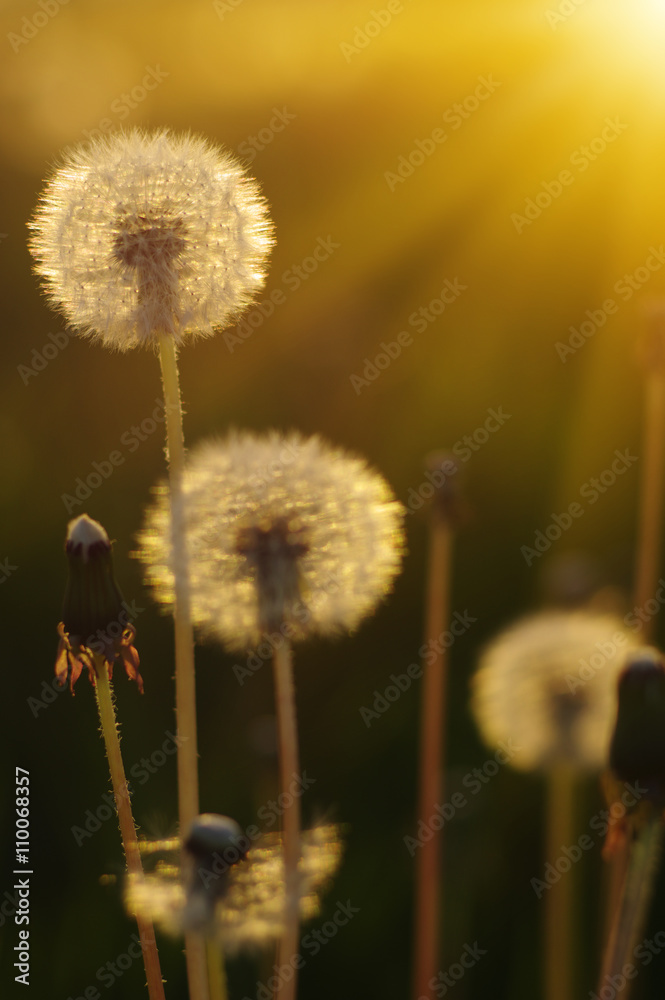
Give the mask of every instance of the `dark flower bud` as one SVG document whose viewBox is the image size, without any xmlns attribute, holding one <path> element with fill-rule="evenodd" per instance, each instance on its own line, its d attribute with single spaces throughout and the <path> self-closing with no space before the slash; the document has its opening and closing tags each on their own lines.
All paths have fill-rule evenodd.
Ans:
<svg viewBox="0 0 665 1000">
<path fill-rule="evenodd" d="M 660 652 L 652 648 L 643 648 L 631 654 L 618 682 L 618 710 L 616 724 L 610 747 L 610 767 L 618 778 L 624 781 L 633 781 L 647 786 L 649 799 L 665 800 L 665 662 Z"/>
<path fill-rule="evenodd" d="M 135 631 L 129 619 L 128 609 L 113 573 L 111 545 L 107 533 L 101 525 L 86 515 L 82 515 L 69 523 L 65 549 L 68 558 L 69 570 L 63 609 L 63 619 L 58 628 L 60 642 L 56 667 L 56 675 L 62 685 L 69 679 L 71 689 L 85 666 L 94 685 L 96 662 L 105 662 L 111 678 L 113 662 L 121 657 L 129 678 L 136 680 L 141 693 L 143 689 L 142 679 L 138 671 L 139 657 L 134 645 Z"/>
<path fill-rule="evenodd" d="M 64 627 L 69 634 L 84 638 L 95 635 L 98 630 L 104 632 L 110 623 L 120 620 L 124 612 L 123 597 L 114 577 L 110 541 L 104 528 L 85 514 L 69 523 L 65 548 L 69 570 L 62 615 Z"/>
</svg>

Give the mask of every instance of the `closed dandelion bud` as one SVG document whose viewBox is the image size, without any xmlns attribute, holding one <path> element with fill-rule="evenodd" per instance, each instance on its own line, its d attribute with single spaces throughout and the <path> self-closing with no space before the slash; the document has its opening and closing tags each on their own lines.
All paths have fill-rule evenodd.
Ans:
<svg viewBox="0 0 665 1000">
<path fill-rule="evenodd" d="M 66 152 L 62 164 L 47 184 L 31 225 L 31 249 L 51 303 L 79 331 L 119 350 L 155 343 L 158 334 L 169 334 L 179 343 L 185 336 L 208 335 L 232 322 L 264 284 L 267 256 L 273 244 L 272 226 L 258 186 L 234 157 L 198 136 L 175 134 L 165 129 L 150 133 L 136 129 L 107 136 Z"/>
<path fill-rule="evenodd" d="M 183 481 L 183 510 L 189 563 L 188 574 L 193 621 L 203 632 L 216 637 L 231 648 L 242 649 L 257 645 L 263 636 L 278 632 L 286 639 L 301 639 L 313 633 L 325 634 L 356 627 L 388 591 L 399 568 L 403 546 L 402 511 L 384 480 L 361 460 L 329 446 L 316 437 L 307 439 L 298 434 L 258 436 L 249 433 L 233 433 L 224 441 L 203 443 L 190 454 Z M 170 537 L 169 496 L 164 486 L 149 511 L 140 538 L 140 555 L 157 599 L 167 607 L 172 607 L 174 571 Z"/>
<path fill-rule="evenodd" d="M 611 615 L 578 611 L 572 612 L 551 611 L 533 615 L 507 629 L 486 648 L 472 683 L 472 709 L 483 739 L 490 746 L 510 747 L 509 764 L 520 770 L 549 770 L 559 765 L 568 765 L 580 770 L 599 770 L 605 766 L 616 709 L 616 681 L 628 651 L 636 646 L 634 638 L 623 629 L 621 620 Z"/>
<path fill-rule="evenodd" d="M 623 781 L 636 782 L 647 787 L 650 798 L 659 800 L 665 806 L 665 662 L 660 652 L 652 648 L 643 648 L 630 655 L 618 680 L 618 708 L 615 727 L 610 746 L 609 764 L 614 774 Z"/>
<path fill-rule="evenodd" d="M 113 573 L 111 546 L 107 533 L 102 525 L 83 514 L 69 523 L 65 547 L 69 571 L 63 606 L 63 623 L 67 632 L 84 637 L 92 636 L 98 630 L 103 631 L 109 623 L 119 619 L 123 611 L 123 598 Z"/>
<path fill-rule="evenodd" d="M 58 630 L 61 638 L 55 672 L 62 685 L 69 678 L 71 690 L 84 667 L 88 668 L 90 679 L 94 683 L 94 654 L 99 654 L 106 664 L 111 676 L 113 662 L 120 657 L 129 676 L 136 681 L 142 692 L 142 679 L 138 672 L 139 658 L 133 645 L 135 631 L 129 620 L 127 608 L 113 573 L 111 545 L 104 527 L 86 515 L 82 515 L 69 523 L 65 547 L 69 569 L 63 609 L 63 618 Z"/>
</svg>

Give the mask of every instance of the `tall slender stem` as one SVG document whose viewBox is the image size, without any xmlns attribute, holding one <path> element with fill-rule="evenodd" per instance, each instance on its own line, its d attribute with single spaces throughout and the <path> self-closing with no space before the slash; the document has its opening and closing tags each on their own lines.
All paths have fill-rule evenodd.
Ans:
<svg viewBox="0 0 665 1000">
<path fill-rule="evenodd" d="M 665 475 L 665 305 L 661 303 L 651 307 L 646 318 L 647 329 L 643 346 L 644 400 L 642 439 L 642 454 L 637 532 L 637 545 L 633 601 L 637 609 L 643 609 L 657 591 L 662 544 L 662 527 Z M 606 936 L 610 936 L 629 864 L 627 844 L 616 849 L 609 862 L 606 880 L 606 895 L 608 902 L 605 925 Z M 657 618 L 653 615 L 641 616 L 644 643 L 652 643 Z"/>
<path fill-rule="evenodd" d="M 574 938 L 572 923 L 574 911 L 574 872 L 563 873 L 559 881 L 549 887 L 545 899 L 545 1000 L 569 1000 L 574 995 L 572 946 Z M 546 860 L 553 865 L 563 849 L 574 842 L 574 807 L 575 775 L 573 769 L 564 765 L 560 765 L 553 768 L 548 777 Z"/>
<path fill-rule="evenodd" d="M 160 361 L 165 405 L 171 508 L 171 524 L 174 573 L 174 606 L 176 685 L 176 714 L 178 737 L 178 777 L 179 819 L 181 836 L 185 836 L 199 810 L 196 702 L 194 660 L 194 640 L 191 619 L 182 481 L 185 459 L 185 453 L 181 401 L 175 342 L 172 336 L 159 334 Z M 208 1000 L 208 979 L 205 941 L 200 935 L 190 933 L 185 937 L 190 1000 Z"/>
<path fill-rule="evenodd" d="M 640 832 L 630 848 L 630 856 L 622 893 L 621 903 L 616 913 L 603 961 L 598 991 L 602 997 L 604 987 L 622 973 L 623 967 L 630 962 L 638 939 L 642 933 L 653 891 L 655 877 L 663 840 L 663 823 L 659 815 L 654 815 Z M 626 981 L 622 994 L 622 1000 L 627 1000 L 631 981 Z"/>
<path fill-rule="evenodd" d="M 283 817 L 283 841 L 285 884 L 285 929 L 278 948 L 278 969 L 289 965 L 293 971 L 286 982 L 281 976 L 275 995 L 281 1000 L 293 1000 L 296 994 L 297 968 L 294 959 L 298 950 L 299 914 L 300 894 L 299 875 L 301 811 L 296 782 L 300 772 L 291 646 L 286 639 L 282 645 L 275 649 L 273 660 L 279 745 L 279 764 L 281 789 L 287 803 Z"/>
<path fill-rule="evenodd" d="M 182 412 L 175 344 L 172 337 L 160 336 L 160 355 L 166 416 L 168 460 L 171 503 L 171 514 L 175 601 L 174 605 L 176 678 L 176 710 L 179 741 L 178 750 L 178 785 L 180 828 L 184 835 L 199 811 L 197 737 L 193 630 L 191 622 L 184 512 L 182 502 L 182 480 L 185 458 Z"/>
<path fill-rule="evenodd" d="M 206 943 L 206 949 L 208 968 L 208 975 L 210 995 L 210 1000 L 227 1000 L 228 993 L 227 988 L 226 972 L 223 953 L 216 940 L 211 940 Z"/>
<path fill-rule="evenodd" d="M 638 536 L 634 596 L 635 603 L 641 608 L 654 597 L 657 587 L 662 544 L 662 529 L 665 476 L 665 312 L 662 304 L 659 309 L 655 307 L 649 319 L 644 362 L 645 373 L 644 396 L 643 451 L 642 459 L 638 527 Z M 652 616 L 643 624 L 643 634 L 646 643 L 652 640 L 656 617 Z"/>
<path fill-rule="evenodd" d="M 453 533 L 449 518 L 434 510 L 431 527 L 425 636 L 429 659 L 425 666 L 422 690 L 422 716 L 419 765 L 419 818 L 428 827 L 444 794 L 444 763 L 448 654 L 441 640 L 450 615 L 450 589 Z M 416 891 L 415 957 L 413 991 L 414 1000 L 431 995 L 428 983 L 437 974 L 442 905 L 441 901 L 442 837 L 439 829 L 420 848 L 417 856 Z"/>
<path fill-rule="evenodd" d="M 96 678 L 95 690 L 103 738 L 105 744 L 121 835 L 129 875 L 142 875 L 142 866 L 135 825 L 132 814 L 129 792 L 122 759 L 110 680 L 105 659 L 100 654 L 93 654 Z M 159 959 L 152 921 L 142 916 L 136 916 L 141 944 L 150 1000 L 164 1000 L 164 991 Z"/>
</svg>

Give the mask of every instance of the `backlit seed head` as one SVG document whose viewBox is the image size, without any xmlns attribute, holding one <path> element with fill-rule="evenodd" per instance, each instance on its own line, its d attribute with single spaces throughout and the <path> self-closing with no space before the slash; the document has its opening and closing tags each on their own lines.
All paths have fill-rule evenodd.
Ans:
<svg viewBox="0 0 665 1000">
<path fill-rule="evenodd" d="M 606 765 L 610 739 L 616 715 L 616 681 L 627 654 L 636 644 L 635 640 L 612 615 L 578 611 L 572 612 L 551 611 L 533 615 L 507 629 L 487 647 L 472 682 L 472 708 L 483 739 L 492 747 L 509 740 L 518 748 L 509 763 L 520 770 L 549 769 L 559 764 L 569 764 L 580 769 L 597 770 Z"/>
<path fill-rule="evenodd" d="M 161 130 L 149 134 L 136 129 L 114 134 L 70 150 L 46 186 L 30 227 L 33 234 L 30 245 L 50 301 L 79 331 L 121 351 L 155 341 L 158 332 L 167 333 L 180 342 L 185 336 L 208 335 L 233 321 L 264 283 L 267 256 L 273 244 L 271 223 L 257 184 L 233 157 L 201 137 Z"/>
<path fill-rule="evenodd" d="M 199 830 L 204 843 L 193 852 L 195 863 L 193 882 L 183 884 L 183 874 L 178 862 L 180 840 L 141 842 L 145 874 L 131 875 L 127 879 L 125 902 L 130 913 L 152 920 L 159 928 L 172 935 L 180 935 L 193 930 L 220 941 L 229 954 L 247 949 L 252 950 L 272 944 L 284 932 L 285 895 L 284 866 L 281 837 L 275 833 L 251 838 L 227 817 L 197 817 L 195 827 L 202 820 L 218 829 Z M 301 919 L 310 919 L 319 913 L 319 898 L 339 866 L 342 849 L 339 826 L 323 825 L 302 832 L 299 871 L 299 907 Z M 149 857 L 157 858 L 153 871 L 149 870 Z"/>
<path fill-rule="evenodd" d="M 224 441 L 203 442 L 190 456 L 184 478 L 183 499 L 189 566 L 190 599 L 194 623 L 205 633 L 213 635 L 232 648 L 241 649 L 257 645 L 263 636 L 276 632 L 293 639 L 355 628 L 388 591 L 399 569 L 403 547 L 402 510 L 384 480 L 361 460 L 326 444 L 317 437 L 305 438 L 296 433 L 284 436 L 274 432 L 263 437 L 250 433 L 233 433 Z M 140 539 L 140 555 L 157 599 L 170 609 L 173 599 L 173 574 L 170 535 L 169 494 L 163 486 L 148 512 Z"/>
</svg>

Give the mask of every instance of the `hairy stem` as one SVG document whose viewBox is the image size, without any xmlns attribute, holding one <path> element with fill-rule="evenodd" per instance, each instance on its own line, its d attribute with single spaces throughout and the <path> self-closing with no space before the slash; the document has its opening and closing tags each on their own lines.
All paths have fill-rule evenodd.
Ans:
<svg viewBox="0 0 665 1000">
<path fill-rule="evenodd" d="M 103 739 L 105 744 L 121 835 L 129 875 L 142 875 L 142 866 L 135 825 L 132 813 L 129 792 L 122 759 L 111 685 L 105 659 L 100 654 L 93 654 L 96 678 L 95 690 Z M 152 922 L 143 916 L 136 917 L 141 944 L 150 1000 L 164 1000 L 164 990 L 155 936 Z"/>
<path fill-rule="evenodd" d="M 173 337 L 159 334 L 159 348 L 165 407 L 171 511 L 171 535 L 174 569 L 174 603 L 176 690 L 176 715 L 178 738 L 178 778 L 179 820 L 181 836 L 185 837 L 199 809 L 196 703 L 194 659 L 194 640 L 191 619 L 182 483 L 185 455 L 181 400 L 175 343 Z M 185 938 L 190 1000 L 209 1000 L 205 939 L 199 935 L 189 933 Z"/>
</svg>

